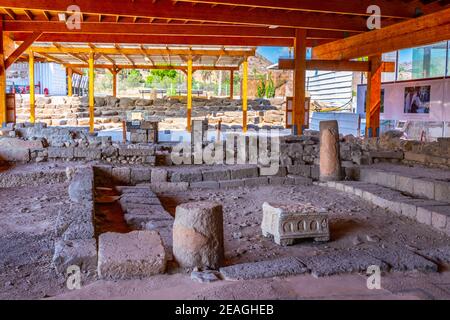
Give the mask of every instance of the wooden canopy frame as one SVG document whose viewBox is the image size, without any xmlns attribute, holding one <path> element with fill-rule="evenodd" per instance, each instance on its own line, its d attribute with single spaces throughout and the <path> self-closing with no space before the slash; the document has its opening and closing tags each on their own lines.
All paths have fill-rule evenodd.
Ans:
<svg viewBox="0 0 450 320">
<path fill-rule="evenodd" d="M 0 29 L 0 122 L 5 124 L 5 69 L 17 60 L 29 59 L 25 52 L 30 49 L 37 59 L 51 59 L 65 63 L 68 56 L 78 61 L 64 64 L 72 71 L 77 72 L 76 68 L 108 67 L 114 75 L 120 68 L 146 67 L 161 68 L 157 64 L 135 63 L 131 57 L 135 53 L 123 48 L 125 44 L 196 45 L 239 46 L 286 46 L 294 48 L 295 57 L 288 67 L 295 72 L 294 105 L 294 117 L 297 133 L 301 134 L 304 114 L 305 70 L 309 68 L 339 70 L 360 70 L 368 73 L 370 93 L 367 100 L 368 108 L 368 122 L 373 136 L 378 130 L 379 116 L 381 72 L 392 70 L 392 65 L 381 62 L 381 53 L 450 39 L 450 5 L 444 0 L 423 1 L 419 0 L 357 0 L 353 1 L 331 0 L 156 0 L 137 0 L 118 3 L 114 0 L 77 0 L 76 4 L 81 11 L 76 13 L 81 28 L 67 28 L 66 23 L 74 13 L 68 8 L 75 3 L 71 0 L 46 1 L 42 0 L 3 0 L 0 6 L 0 14 L 3 13 Z M 372 4 L 380 7 L 381 30 L 367 31 L 367 18 L 372 14 L 367 10 Z M 183 64 L 167 67 L 183 69 L 188 74 L 206 66 L 196 65 L 195 56 L 187 56 Z M 66 49 L 57 45 L 65 42 L 95 44 L 82 50 Z M 36 41 L 58 44 L 46 52 L 32 45 Z M 313 47 L 313 61 L 306 61 L 306 47 Z M 358 63 L 348 60 L 368 55 L 368 62 Z M 114 48 L 98 49 L 102 43 L 118 44 Z M 126 62 L 116 60 L 109 56 L 119 54 Z M 248 56 L 243 56 L 241 63 L 246 67 Z M 140 50 L 140 55 L 149 54 Z M 244 131 L 247 124 L 244 118 Z M 95 63 L 100 58 L 101 63 Z"/>
</svg>

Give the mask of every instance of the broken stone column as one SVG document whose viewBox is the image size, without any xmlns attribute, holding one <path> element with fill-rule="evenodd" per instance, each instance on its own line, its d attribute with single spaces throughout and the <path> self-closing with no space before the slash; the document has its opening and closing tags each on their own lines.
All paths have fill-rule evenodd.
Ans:
<svg viewBox="0 0 450 320">
<path fill-rule="evenodd" d="M 224 258 L 223 229 L 223 217 L 222 206 L 215 202 L 204 201 L 200 202 L 182 204 L 176 208 L 176 214 L 173 229 L 173 254 L 175 259 L 181 267 L 188 268 L 192 268 L 196 267 L 217 269 L 222 265 Z"/>
<path fill-rule="evenodd" d="M 339 138 L 339 134 L 338 123 L 335 119 L 331 121 L 321 121 L 320 124 L 320 181 L 337 181 L 341 180 L 341 166 L 340 161 Z"/>
</svg>

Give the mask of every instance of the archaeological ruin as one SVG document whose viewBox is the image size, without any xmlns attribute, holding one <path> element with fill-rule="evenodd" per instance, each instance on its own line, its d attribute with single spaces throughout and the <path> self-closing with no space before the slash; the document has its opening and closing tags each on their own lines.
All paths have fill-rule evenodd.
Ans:
<svg viewBox="0 0 450 320">
<path fill-rule="evenodd" d="M 382 13 L 367 11 L 367 1 L 350 2 L 322 1 L 134 1 L 117 3 L 111 0 L 87 1 L 61 1 L 0 0 L 0 300 L 256 300 L 450 300 L 450 78 L 450 4 L 445 1 L 374 1 Z"/>
</svg>

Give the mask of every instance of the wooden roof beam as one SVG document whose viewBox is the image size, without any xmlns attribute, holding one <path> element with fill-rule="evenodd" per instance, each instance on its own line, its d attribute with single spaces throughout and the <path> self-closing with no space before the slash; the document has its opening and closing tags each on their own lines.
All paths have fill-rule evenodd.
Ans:
<svg viewBox="0 0 450 320">
<path fill-rule="evenodd" d="M 88 34 L 84 35 L 56 33 L 48 33 L 42 35 L 39 40 L 43 42 L 69 42 L 84 43 L 88 42 L 113 44 L 111 43 L 132 44 L 157 44 L 164 45 L 168 44 L 175 45 L 201 45 L 250 46 L 254 47 L 259 46 L 273 46 L 292 47 L 293 43 L 293 39 L 289 38 L 273 38 L 251 37 L 221 37 L 199 36 L 166 36 L 140 35 Z M 326 43 L 337 39 L 307 39 L 307 46 L 310 47 Z M 29 35 L 29 33 L 23 33 L 15 32 L 13 35 L 15 41 L 21 41 Z"/>
<path fill-rule="evenodd" d="M 278 26 L 332 30 L 355 31 L 366 31 L 366 21 L 363 17 L 342 15 L 338 17 L 334 14 L 328 14 L 312 12 L 293 11 L 287 15 L 283 10 L 272 10 L 268 14 L 267 10 L 255 10 L 250 15 L 245 8 L 238 7 L 234 9 L 219 7 L 199 6 L 193 7 L 188 3 L 180 3 L 174 8 L 171 0 L 159 0 L 155 3 L 151 3 L 139 1 L 123 2 L 118 6 L 116 0 L 103 0 L 99 2 L 88 0 L 77 0 L 77 4 L 85 14 L 122 16 L 133 17 L 138 15 L 143 17 L 165 19 L 183 20 L 244 24 L 268 26 Z M 2 0 L 2 6 L 9 8 L 27 8 L 60 12 L 65 12 L 68 6 L 73 5 L 73 0 L 60 0 L 51 2 L 43 0 Z M 382 21 L 386 24 L 395 23 L 395 21 Z"/>
<path fill-rule="evenodd" d="M 34 20 L 34 16 L 30 10 L 24 10 L 25 15 L 27 16 L 29 20 Z"/>
<path fill-rule="evenodd" d="M 154 67 L 155 63 L 151 57 L 149 56 L 145 50 L 144 46 L 142 45 L 141 44 L 140 48 L 145 57 L 145 58 L 149 60 Z"/>
<path fill-rule="evenodd" d="M 371 70 L 369 61 L 358 61 L 336 60 L 306 60 L 306 66 L 307 70 L 335 71 L 343 71 L 364 72 L 368 72 Z M 280 70 L 294 70 L 295 64 L 294 59 L 279 59 L 278 68 Z M 383 72 L 395 72 L 395 62 L 384 62 L 382 67 Z"/>
<path fill-rule="evenodd" d="M 316 59 L 339 60 L 344 60 L 379 54 L 387 52 L 429 44 L 450 39 L 450 8 L 438 12 L 414 19 L 414 21 L 407 21 L 388 27 L 321 45 L 313 49 L 312 57 Z"/>
<path fill-rule="evenodd" d="M 216 56 L 224 52 L 221 50 L 214 50 L 208 49 L 202 50 L 170 49 L 151 49 L 145 48 L 143 51 L 150 55 L 169 55 L 167 54 L 176 55 L 195 55 Z M 54 53 L 68 53 L 66 54 L 75 53 L 73 54 L 89 53 L 93 51 L 91 48 L 59 47 L 60 48 L 35 46 L 30 48 L 35 52 Z M 142 49 L 126 48 L 122 48 L 116 43 L 114 48 L 101 48 L 97 47 L 94 51 L 94 53 L 118 55 L 138 55 L 142 54 Z M 255 49 L 250 50 L 225 50 L 227 56 L 253 56 L 255 53 Z"/>
<path fill-rule="evenodd" d="M 65 33 L 88 34 L 125 34 L 129 35 L 134 34 L 161 35 L 183 35 L 200 36 L 204 35 L 219 36 L 243 36 L 274 37 L 291 38 L 295 37 L 295 30 L 291 28 L 280 28 L 272 29 L 264 27 L 241 26 L 231 25 L 221 25 L 217 24 L 205 26 L 206 25 L 196 25 L 174 24 L 170 25 L 164 24 L 144 24 L 101 22 L 94 22 L 84 23 L 82 30 L 69 30 L 65 25 L 55 21 L 50 22 L 38 21 L 4 21 L 4 31 L 13 32 L 34 32 L 38 31 L 46 33 Z M 344 36 L 344 32 L 338 32 L 319 30 L 310 30 L 311 33 L 321 37 L 325 37 L 340 38 Z"/>
<path fill-rule="evenodd" d="M 282 1 L 276 0 L 193 0 L 178 0 L 184 2 L 203 4 L 208 4 L 230 6 L 238 6 L 247 7 L 250 11 L 256 8 L 281 10 L 314 12 L 331 13 L 336 13 L 350 15 L 357 15 L 368 16 L 367 9 L 370 5 L 378 5 L 381 9 L 382 16 L 387 17 L 400 18 L 405 19 L 415 17 L 417 7 L 413 5 L 406 5 L 400 1 L 372 0 L 345 1 L 339 0 L 315 1 L 317 0 L 284 0 Z"/>
<path fill-rule="evenodd" d="M 3 8 L 3 10 L 7 16 L 8 15 L 12 20 L 16 20 L 16 15 L 13 10 L 12 10 L 8 8 Z"/>
<path fill-rule="evenodd" d="M 135 65 L 135 63 L 128 55 L 124 53 L 122 48 L 116 43 L 117 44 L 114 44 L 115 47 L 126 60 L 133 66 Z"/>
<path fill-rule="evenodd" d="M 94 64 L 94 68 L 99 69 L 113 69 L 114 67 L 118 69 L 129 69 L 162 70 L 185 70 L 187 66 L 161 65 L 154 65 L 156 66 L 150 65 L 114 65 L 116 66 L 105 64 Z M 224 70 L 229 70 L 238 71 L 240 67 L 234 66 L 194 66 L 192 70 L 219 70 L 217 71 Z M 65 67 L 76 68 L 88 68 L 88 64 L 71 64 L 63 63 Z"/>
<path fill-rule="evenodd" d="M 21 45 L 12 52 L 5 61 L 5 67 L 6 69 L 14 63 L 35 41 L 41 36 L 41 32 L 36 32 L 26 37 L 28 38 L 24 40 Z"/>
</svg>

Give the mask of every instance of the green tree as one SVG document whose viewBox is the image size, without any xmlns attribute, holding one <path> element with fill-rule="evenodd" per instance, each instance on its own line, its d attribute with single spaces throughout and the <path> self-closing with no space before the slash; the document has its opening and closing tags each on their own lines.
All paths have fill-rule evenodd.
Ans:
<svg viewBox="0 0 450 320">
<path fill-rule="evenodd" d="M 257 92 L 256 94 L 258 98 L 264 98 L 266 94 L 266 82 L 263 76 L 259 76 L 259 82 L 257 88 Z"/>
<path fill-rule="evenodd" d="M 134 69 L 130 71 L 126 79 L 126 82 L 129 87 L 137 87 L 143 82 L 143 78 L 141 72 L 138 70 Z"/>
<path fill-rule="evenodd" d="M 266 88 L 266 97 L 269 98 L 274 98 L 275 96 L 275 85 L 273 79 L 270 77 L 267 83 Z"/>
</svg>

